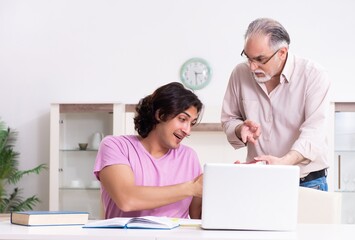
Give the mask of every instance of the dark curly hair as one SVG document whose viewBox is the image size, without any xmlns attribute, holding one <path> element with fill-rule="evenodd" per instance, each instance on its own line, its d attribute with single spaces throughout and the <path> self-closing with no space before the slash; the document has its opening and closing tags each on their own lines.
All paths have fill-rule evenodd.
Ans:
<svg viewBox="0 0 355 240">
<path fill-rule="evenodd" d="M 203 107 L 202 103 L 199 99 L 192 91 L 187 89 L 180 83 L 176 82 L 173 82 L 162 86 L 155 90 L 152 94 L 145 97 L 141 99 L 136 107 L 136 115 L 134 118 L 135 129 L 142 138 L 148 137 L 148 135 L 155 127 L 159 122 L 156 118 L 156 112 L 158 111 L 160 121 L 165 121 L 170 120 L 190 107 L 193 106 L 196 108 L 198 113 L 200 113 Z"/>
</svg>

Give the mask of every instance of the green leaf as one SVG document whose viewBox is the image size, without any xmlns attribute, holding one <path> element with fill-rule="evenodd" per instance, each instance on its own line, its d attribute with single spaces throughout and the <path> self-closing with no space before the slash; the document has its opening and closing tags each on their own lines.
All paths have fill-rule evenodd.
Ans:
<svg viewBox="0 0 355 240">
<path fill-rule="evenodd" d="M 18 170 L 19 163 L 18 159 L 20 154 L 13 149 L 17 139 L 17 132 L 12 130 L 8 127 L 6 127 L 4 122 L 0 121 L 0 213 L 7 213 L 13 211 L 21 211 L 32 210 L 36 204 L 40 202 L 39 198 L 34 195 L 34 196 L 27 198 L 22 197 L 22 189 L 15 187 L 12 193 L 8 194 L 5 187 L 7 183 L 8 184 L 12 185 L 17 183 L 21 180 L 23 176 L 31 174 L 40 174 L 41 171 L 47 169 L 47 164 L 41 164 L 31 169 L 25 170 Z"/>
</svg>

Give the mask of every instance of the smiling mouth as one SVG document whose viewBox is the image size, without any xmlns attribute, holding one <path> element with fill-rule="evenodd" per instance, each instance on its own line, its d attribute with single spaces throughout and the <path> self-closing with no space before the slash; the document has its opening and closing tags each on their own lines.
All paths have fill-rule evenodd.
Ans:
<svg viewBox="0 0 355 240">
<path fill-rule="evenodd" d="M 181 140 L 185 137 L 176 133 L 173 133 L 175 137 Z"/>
</svg>

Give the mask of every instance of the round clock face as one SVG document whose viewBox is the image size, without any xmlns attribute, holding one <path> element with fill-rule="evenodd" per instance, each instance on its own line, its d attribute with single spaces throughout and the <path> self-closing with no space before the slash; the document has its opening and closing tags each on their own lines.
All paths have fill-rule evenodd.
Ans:
<svg viewBox="0 0 355 240">
<path fill-rule="evenodd" d="M 208 63 L 204 60 L 200 58 L 192 58 L 185 62 L 182 66 L 180 72 L 180 77 L 183 84 L 187 87 L 194 90 L 198 90 L 203 88 L 208 85 L 211 79 L 211 73 L 212 75 L 211 69 Z"/>
</svg>

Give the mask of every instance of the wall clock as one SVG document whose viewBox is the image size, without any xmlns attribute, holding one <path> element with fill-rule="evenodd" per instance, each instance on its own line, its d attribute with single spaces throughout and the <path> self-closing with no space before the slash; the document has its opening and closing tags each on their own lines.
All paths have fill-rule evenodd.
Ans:
<svg viewBox="0 0 355 240">
<path fill-rule="evenodd" d="M 198 90 L 203 88 L 207 86 L 209 83 L 211 79 L 211 75 L 212 73 L 211 68 L 207 61 L 201 58 L 192 58 L 188 60 L 182 65 L 180 72 L 180 77 L 181 81 L 186 87 L 191 89 L 194 90 Z"/>
</svg>

